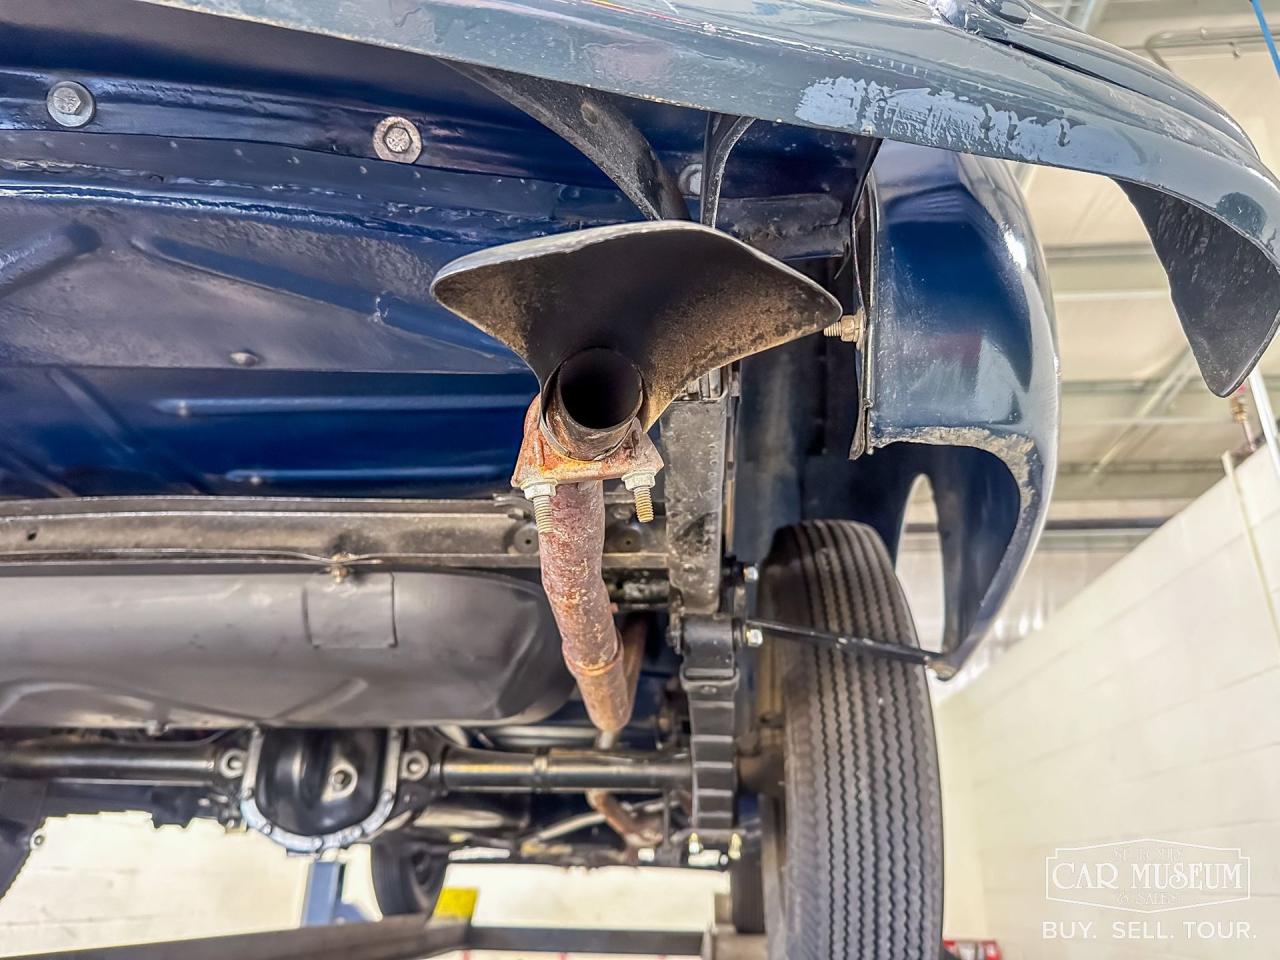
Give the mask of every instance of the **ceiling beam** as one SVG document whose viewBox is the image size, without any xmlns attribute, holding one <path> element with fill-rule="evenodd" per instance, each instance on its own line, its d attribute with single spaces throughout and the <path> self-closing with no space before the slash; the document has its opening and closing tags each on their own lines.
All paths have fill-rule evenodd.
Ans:
<svg viewBox="0 0 1280 960">
<path fill-rule="evenodd" d="M 1116 461 L 1148 436 L 1152 428 L 1147 419 L 1163 414 L 1198 371 L 1194 356 L 1188 351 L 1183 351 L 1169 366 L 1165 374 L 1145 395 L 1134 411 L 1132 421 L 1119 430 L 1110 444 L 1098 458 L 1091 470 L 1091 474 L 1096 478 Z"/>
<path fill-rule="evenodd" d="M 1094 245 L 1075 247 L 1049 247 L 1044 250 L 1055 300 L 1061 302 L 1086 299 L 1116 299 L 1156 297 L 1167 298 L 1169 294 L 1167 275 L 1148 243 L 1138 244 Z"/>
</svg>

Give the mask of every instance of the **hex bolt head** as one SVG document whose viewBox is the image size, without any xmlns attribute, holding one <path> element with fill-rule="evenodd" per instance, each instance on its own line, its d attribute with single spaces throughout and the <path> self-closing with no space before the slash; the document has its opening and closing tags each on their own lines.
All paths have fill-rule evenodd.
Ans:
<svg viewBox="0 0 1280 960">
<path fill-rule="evenodd" d="M 704 848 L 697 833 L 691 833 L 688 839 L 687 849 L 690 855 L 697 855 L 701 853 Z"/>
<path fill-rule="evenodd" d="M 410 134 L 404 126 L 397 124 L 390 127 L 384 135 L 384 143 L 391 152 L 401 154 L 408 152 L 412 146 L 412 139 Z"/>
<path fill-rule="evenodd" d="M 861 310 L 856 313 L 843 315 L 839 320 L 829 325 L 822 330 L 825 337 L 838 338 L 844 342 L 861 343 L 865 329 L 864 314 Z"/>
<path fill-rule="evenodd" d="M 626 489 L 633 493 L 637 518 L 642 523 L 652 522 L 654 514 L 651 492 L 656 482 L 656 475 L 650 471 L 635 471 L 624 475 L 622 479 Z"/>
<path fill-rule="evenodd" d="M 261 358 L 254 352 L 247 350 L 237 350 L 229 353 L 229 360 L 236 366 L 247 368 L 255 367 L 261 362 Z"/>
<path fill-rule="evenodd" d="M 55 109 L 62 114 L 77 114 L 82 110 L 85 101 L 78 91 L 69 84 L 64 84 L 52 89 L 50 96 L 50 100 Z"/>
<path fill-rule="evenodd" d="M 527 484 L 522 488 L 525 496 L 533 504 L 535 516 L 535 524 L 539 535 L 549 533 L 553 527 L 552 512 L 552 499 L 555 495 L 556 481 L 552 480 L 544 480 Z"/>
<path fill-rule="evenodd" d="M 760 628 L 752 627 L 745 630 L 744 641 L 746 646 L 750 648 L 758 648 L 764 645 L 764 637 L 763 632 Z"/>
<path fill-rule="evenodd" d="M 46 97 L 46 107 L 51 119 L 63 127 L 72 128 L 82 127 L 93 119 L 95 111 L 95 104 L 92 94 L 82 85 L 73 81 L 62 81 L 53 85 L 49 90 Z"/>
<path fill-rule="evenodd" d="M 422 153 L 422 141 L 420 132 L 413 122 L 403 117 L 389 116 L 380 121 L 375 128 L 373 139 L 374 152 L 380 159 L 403 163 L 414 163 Z"/>
<path fill-rule="evenodd" d="M 326 570 L 335 584 L 340 584 L 348 580 L 353 572 L 349 562 L 355 558 L 352 554 L 345 552 L 339 552 L 332 556 Z"/>
</svg>

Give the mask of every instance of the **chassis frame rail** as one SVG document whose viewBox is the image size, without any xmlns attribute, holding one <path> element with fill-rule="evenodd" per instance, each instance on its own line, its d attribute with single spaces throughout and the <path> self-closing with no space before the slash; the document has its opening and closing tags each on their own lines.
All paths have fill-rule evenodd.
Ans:
<svg viewBox="0 0 1280 960">
<path fill-rule="evenodd" d="M 72 498 L 0 502 L 0 565 L 7 567 L 109 563 L 252 562 L 352 568 L 370 566 L 477 567 L 487 569 L 536 569 L 539 563 L 537 538 L 529 505 L 522 497 L 507 496 L 488 500 L 414 500 L 323 498 L 173 496 Z M 631 494 L 615 491 L 606 497 L 606 542 L 603 562 L 606 569 L 666 571 L 666 517 L 659 515 L 651 525 L 634 523 Z"/>
<path fill-rule="evenodd" d="M 702 957 L 706 938 L 702 932 L 573 929 L 476 926 L 462 920 L 429 920 L 422 916 L 402 916 L 365 924 L 342 924 L 249 934 L 27 955 L 16 960 L 241 960 L 416 960 L 460 950 L 484 950 L 558 954 L 570 953 Z"/>
</svg>

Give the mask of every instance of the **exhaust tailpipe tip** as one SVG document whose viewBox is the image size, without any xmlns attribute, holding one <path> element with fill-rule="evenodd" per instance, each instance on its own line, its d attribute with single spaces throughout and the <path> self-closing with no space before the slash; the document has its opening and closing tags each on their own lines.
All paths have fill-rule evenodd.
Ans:
<svg viewBox="0 0 1280 960">
<path fill-rule="evenodd" d="M 626 437 L 641 408 L 644 397 L 643 380 L 635 364 L 617 351 L 603 347 L 584 350 L 563 361 L 552 375 L 543 392 L 541 427 L 544 434 L 559 451 L 575 459 L 588 461 L 601 459 L 616 450 Z"/>
</svg>

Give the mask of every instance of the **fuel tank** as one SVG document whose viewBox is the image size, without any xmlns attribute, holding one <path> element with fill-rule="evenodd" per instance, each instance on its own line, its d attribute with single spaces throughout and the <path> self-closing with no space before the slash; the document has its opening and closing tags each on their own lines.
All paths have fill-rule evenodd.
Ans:
<svg viewBox="0 0 1280 960">
<path fill-rule="evenodd" d="M 247 569 L 240 572 L 17 576 L 0 577 L 0 608 L 5 614 L 0 640 L 0 726 L 26 726 L 219 728 L 254 723 L 290 726 L 360 727 L 456 723 L 474 725 L 540 721 L 564 703 L 573 686 L 560 658 L 558 634 L 544 596 L 535 584 L 513 577 L 458 572 L 276 573 Z"/>
</svg>

